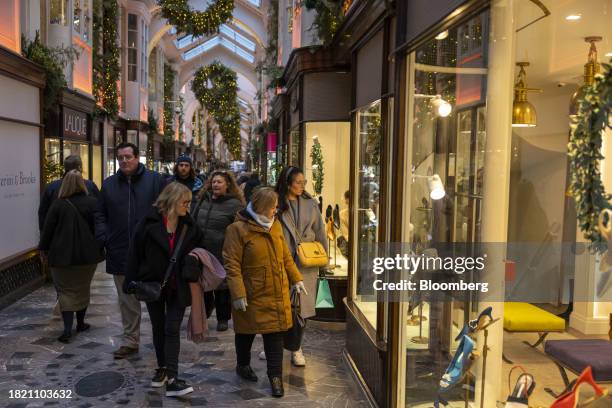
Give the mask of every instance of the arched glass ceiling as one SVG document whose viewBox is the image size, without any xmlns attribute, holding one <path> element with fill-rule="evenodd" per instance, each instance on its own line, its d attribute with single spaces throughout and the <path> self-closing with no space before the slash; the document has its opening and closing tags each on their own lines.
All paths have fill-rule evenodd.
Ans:
<svg viewBox="0 0 612 408">
<path fill-rule="evenodd" d="M 182 53 L 182 58 L 186 61 L 190 60 L 211 49 L 218 45 L 221 45 L 250 63 L 254 63 L 255 59 L 254 55 L 243 49 L 239 47 L 235 44 L 223 36 L 218 35 L 202 43 L 186 52 Z"/>
<path fill-rule="evenodd" d="M 256 48 L 256 44 L 227 25 L 225 24 L 220 26 L 219 31 L 227 37 L 252 52 L 255 52 Z M 174 42 L 176 46 L 179 50 L 187 47 L 196 42 L 200 40 L 201 37 L 195 37 L 191 35 L 186 35 L 175 40 Z"/>
</svg>

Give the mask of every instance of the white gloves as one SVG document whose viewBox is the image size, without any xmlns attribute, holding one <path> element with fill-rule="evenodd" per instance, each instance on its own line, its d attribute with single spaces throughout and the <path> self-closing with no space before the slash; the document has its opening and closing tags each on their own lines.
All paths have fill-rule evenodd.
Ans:
<svg viewBox="0 0 612 408">
<path fill-rule="evenodd" d="M 298 294 L 302 294 L 308 295 L 308 294 L 304 285 L 304 282 L 302 281 L 298 281 L 292 288 L 292 290 L 297 292 Z"/>
<path fill-rule="evenodd" d="M 247 301 L 245 297 L 234 300 L 232 303 L 232 305 L 235 310 L 246 311 L 246 307 L 248 306 Z"/>
</svg>

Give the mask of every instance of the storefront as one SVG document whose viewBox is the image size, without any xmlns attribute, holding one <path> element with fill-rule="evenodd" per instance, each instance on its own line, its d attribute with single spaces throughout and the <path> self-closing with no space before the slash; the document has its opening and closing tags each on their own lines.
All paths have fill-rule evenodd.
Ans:
<svg viewBox="0 0 612 408">
<path fill-rule="evenodd" d="M 6 32 L 8 26 L 4 24 L 0 37 L 0 129 L 0 210 L 3 215 L 3 224 L 0 230 L 0 309 L 29 293 L 43 282 L 43 275 L 37 249 L 39 237 L 39 229 L 36 215 L 44 182 L 42 177 L 44 169 L 41 157 L 43 134 L 42 113 L 42 91 L 45 75 L 42 68 L 19 55 L 19 24 L 14 32 Z M 11 8 L 18 7 L 18 2 L 6 2 L 1 9 L 9 19 L 12 15 Z M 13 39 L 13 44 L 6 43 L 7 39 Z M 4 22 L 3 15 L 0 22 Z"/>
<path fill-rule="evenodd" d="M 319 46 L 311 46 L 293 50 L 282 77 L 287 90 L 285 98 L 287 103 L 283 105 L 279 97 L 275 105 L 281 136 L 277 148 L 277 162 L 303 168 L 307 182 L 306 189 L 319 203 L 326 227 L 330 259 L 327 275 L 334 307 L 317 309 L 317 320 L 345 320 L 345 312 L 342 300 L 346 295 L 348 270 L 348 200 L 350 184 L 349 169 L 350 153 L 347 148 L 350 144 L 351 76 L 349 64 L 338 61 L 331 51 Z"/>
<path fill-rule="evenodd" d="M 573 298 L 576 304 L 568 322 L 547 338 L 573 338 L 569 328 L 591 336 L 607 334 L 612 297 L 597 257 L 578 244 L 574 203 L 566 194 L 568 183 L 567 148 L 571 99 L 578 86 L 591 81 L 589 74 L 582 79 L 583 64 L 590 58 L 587 74 L 595 70 L 593 42 L 600 49 L 599 56 L 610 53 L 609 44 L 612 34 L 605 2 L 473 1 L 442 1 L 434 3 L 417 0 L 398 3 L 396 35 L 392 16 L 380 11 L 372 1 L 369 9 L 350 8 L 340 34 L 351 34 L 354 88 L 351 152 L 351 237 L 356 237 L 350 248 L 346 357 L 374 402 L 380 407 L 431 407 L 434 402 L 456 406 L 493 407 L 506 398 L 506 380 L 513 365 L 505 361 L 511 359 L 533 375 L 538 384 L 529 406 L 549 406 L 554 399 L 544 388 L 561 391 L 565 385 L 552 359 L 520 342 L 536 343 L 537 331 L 514 330 L 509 319 L 518 302 L 555 320 Z M 464 275 L 463 280 L 489 282 L 489 290 L 478 292 L 430 291 L 412 292 L 400 301 L 390 301 L 389 292 L 376 292 L 371 261 L 389 249 L 376 243 L 401 243 L 401 252 L 423 257 L 440 257 L 446 247 L 462 256 L 487 249 L 487 267 L 481 275 Z M 461 329 L 490 305 L 494 322 L 466 337 Z M 461 377 L 448 372 L 450 362 L 463 361 L 467 343 L 477 352 L 469 370 L 460 367 Z M 601 162 L 604 185 L 610 186 L 612 175 Z M 436 271 L 418 270 L 416 279 Z M 603 153 L 610 155 L 610 143 L 604 142 Z M 441 385 L 441 380 L 453 383 L 448 387 Z"/>
<path fill-rule="evenodd" d="M 95 103 L 93 99 L 79 92 L 64 88 L 60 96 L 57 109 L 48 113 L 45 129 L 45 156 L 47 161 L 62 163 L 65 158 L 70 155 L 79 155 L 83 163 L 83 176 L 94 181 L 97 185 L 101 185 L 101 178 L 103 166 L 102 159 L 102 151 L 103 145 L 98 126 L 93 125 L 92 119 Z"/>
</svg>

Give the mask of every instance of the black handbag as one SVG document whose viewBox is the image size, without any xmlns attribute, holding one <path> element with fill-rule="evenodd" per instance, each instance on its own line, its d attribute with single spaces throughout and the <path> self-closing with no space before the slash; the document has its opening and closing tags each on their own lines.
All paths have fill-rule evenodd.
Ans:
<svg viewBox="0 0 612 408">
<path fill-rule="evenodd" d="M 177 244 L 174 249 L 173 253 L 166 271 L 163 282 L 149 281 L 151 282 L 139 281 L 133 281 L 128 284 L 128 292 L 134 294 L 137 300 L 145 302 L 154 302 L 159 300 L 161 296 L 161 293 L 169 278 L 176 263 L 179 252 L 188 228 L 188 226 L 184 225 Z"/>
<path fill-rule="evenodd" d="M 285 333 L 283 341 L 285 350 L 286 349 L 294 352 L 299 350 L 301 346 L 306 324 L 306 320 L 301 316 L 301 305 L 300 296 L 296 291 L 292 291 L 290 296 L 291 302 L 291 308 L 293 324 L 292 328 Z"/>
</svg>

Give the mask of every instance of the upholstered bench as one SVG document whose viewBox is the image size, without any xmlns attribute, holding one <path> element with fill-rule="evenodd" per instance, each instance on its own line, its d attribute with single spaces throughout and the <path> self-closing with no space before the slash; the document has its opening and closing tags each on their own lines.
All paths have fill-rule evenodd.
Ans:
<svg viewBox="0 0 612 408">
<path fill-rule="evenodd" d="M 504 330 L 508 332 L 533 333 L 538 333 L 540 338 L 533 344 L 525 341 L 524 343 L 534 348 L 541 344 L 546 338 L 550 332 L 563 332 L 565 329 L 565 320 L 549 312 L 528 303 L 522 302 L 504 302 Z M 513 362 L 503 355 L 504 360 L 512 365 Z"/>
<path fill-rule="evenodd" d="M 571 386 L 565 368 L 577 375 L 581 373 L 587 366 L 591 366 L 594 378 L 599 383 L 612 382 L 612 342 L 601 339 L 571 339 L 567 340 L 550 340 L 545 343 L 544 350 L 547 355 L 555 362 L 561 374 L 566 390 Z M 556 396 L 550 389 L 544 389 L 548 392 Z"/>
</svg>

